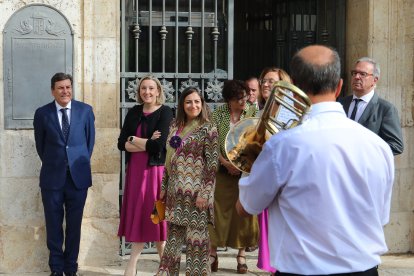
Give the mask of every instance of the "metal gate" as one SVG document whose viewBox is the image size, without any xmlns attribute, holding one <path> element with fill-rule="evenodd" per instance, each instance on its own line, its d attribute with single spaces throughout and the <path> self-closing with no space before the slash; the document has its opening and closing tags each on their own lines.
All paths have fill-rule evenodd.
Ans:
<svg viewBox="0 0 414 276">
<path fill-rule="evenodd" d="M 345 56 L 345 14 L 346 0 L 199 0 L 121 0 L 121 122 L 129 109 L 136 104 L 136 80 L 150 73 L 160 79 L 169 106 L 175 108 L 181 91 L 189 86 L 197 86 L 202 92 L 208 104 L 214 109 L 221 101 L 221 92 L 224 80 L 235 78 L 239 79 L 258 74 L 265 66 L 278 66 L 289 71 L 288 65 L 293 54 L 301 47 L 315 43 L 329 45 L 337 49 L 343 61 Z M 122 153 L 121 165 L 120 202 L 122 202 L 125 172 L 125 159 Z M 121 255 L 129 252 L 128 244 L 121 240 Z M 152 251 L 150 243 L 146 252 Z"/>
<path fill-rule="evenodd" d="M 150 73 L 161 81 L 167 101 L 167 105 L 175 108 L 178 102 L 179 95 L 187 86 L 196 86 L 201 90 L 207 102 L 213 109 L 222 100 L 221 93 L 224 80 L 233 78 L 233 0 L 125 0 L 121 0 L 121 118 L 122 124 L 128 109 L 136 105 L 136 92 L 137 80 Z M 125 156 L 122 152 L 121 165 L 121 174 L 119 202 L 122 203 L 125 178 Z M 130 251 L 128 243 L 122 237 L 120 251 L 123 256 Z M 153 251 L 151 243 L 143 252 L 149 252 Z"/>
</svg>

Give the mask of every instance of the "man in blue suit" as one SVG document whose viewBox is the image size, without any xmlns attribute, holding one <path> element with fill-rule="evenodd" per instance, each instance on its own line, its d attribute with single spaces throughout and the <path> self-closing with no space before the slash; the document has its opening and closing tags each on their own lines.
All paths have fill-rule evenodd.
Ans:
<svg viewBox="0 0 414 276">
<path fill-rule="evenodd" d="M 351 118 L 380 136 L 391 148 L 394 155 L 402 154 L 404 148 L 400 121 L 397 110 L 391 103 L 379 97 L 374 90 L 379 79 L 380 75 L 380 68 L 378 63 L 372 58 L 364 57 L 357 60 L 351 74 L 352 78 L 351 83 L 353 93 L 354 94 L 338 100 L 342 105 L 349 118 Z"/>
<path fill-rule="evenodd" d="M 73 80 L 71 75 L 63 73 L 56 73 L 51 80 L 51 90 L 54 101 L 37 109 L 34 118 L 34 132 L 37 152 L 42 162 L 40 174 L 40 186 L 45 216 L 47 236 L 47 246 L 50 252 L 49 259 L 49 265 L 53 276 L 76 276 L 78 267 L 77 262 L 80 242 L 82 217 L 88 189 L 92 185 L 91 168 L 90 161 L 94 145 L 95 137 L 94 116 L 92 107 L 84 103 L 72 100 L 72 88 Z M 64 234 L 62 225 L 64 216 L 66 220 L 66 229 Z"/>
</svg>

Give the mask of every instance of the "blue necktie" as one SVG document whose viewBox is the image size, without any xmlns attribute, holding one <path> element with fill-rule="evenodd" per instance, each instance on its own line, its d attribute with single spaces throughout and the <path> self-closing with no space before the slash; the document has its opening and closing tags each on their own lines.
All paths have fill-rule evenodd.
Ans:
<svg viewBox="0 0 414 276">
<path fill-rule="evenodd" d="M 69 108 L 63 108 L 59 110 L 62 112 L 62 130 L 65 140 L 66 141 L 67 141 L 69 130 L 69 123 L 67 114 L 66 110 Z"/>
<path fill-rule="evenodd" d="M 350 119 L 355 120 L 356 113 L 357 111 L 357 107 L 359 102 L 363 100 L 361 99 L 359 99 L 355 98 L 354 100 L 355 102 L 354 107 L 351 114 Z"/>
</svg>

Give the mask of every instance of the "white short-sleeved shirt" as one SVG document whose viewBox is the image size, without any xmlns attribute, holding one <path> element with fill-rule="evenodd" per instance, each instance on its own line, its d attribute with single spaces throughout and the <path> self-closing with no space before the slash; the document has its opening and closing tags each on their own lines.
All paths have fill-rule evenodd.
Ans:
<svg viewBox="0 0 414 276">
<path fill-rule="evenodd" d="M 301 274 L 327 274 L 355 272 L 370 269 L 380 263 L 380 255 L 387 251 L 383 230 L 383 226 L 389 221 L 390 204 L 394 174 L 394 159 L 389 146 L 377 135 L 355 122 L 347 118 L 341 104 L 334 102 L 326 102 L 313 105 L 309 115 L 302 125 L 273 136 L 265 144 L 263 150 L 252 167 L 251 174 L 239 181 L 241 203 L 248 213 L 257 214 L 269 206 L 269 241 L 271 264 L 281 272 Z"/>
</svg>

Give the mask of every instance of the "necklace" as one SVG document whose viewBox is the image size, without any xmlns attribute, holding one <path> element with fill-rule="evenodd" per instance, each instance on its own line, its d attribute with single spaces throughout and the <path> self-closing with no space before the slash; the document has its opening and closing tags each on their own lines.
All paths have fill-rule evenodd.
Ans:
<svg viewBox="0 0 414 276">
<path fill-rule="evenodd" d="M 152 105 L 144 104 L 143 107 L 143 112 L 150 113 L 151 113 L 157 110 L 160 106 L 161 105 L 155 105 L 157 104 Z"/>
<path fill-rule="evenodd" d="M 229 109 L 230 121 L 233 123 L 237 123 L 240 119 L 242 112 L 239 112 L 239 114 L 235 116 L 234 116 L 231 108 L 229 104 L 228 109 Z"/>
<path fill-rule="evenodd" d="M 234 123 L 235 123 L 239 121 L 239 117 L 235 117 L 231 116 L 231 122 Z"/>
</svg>

